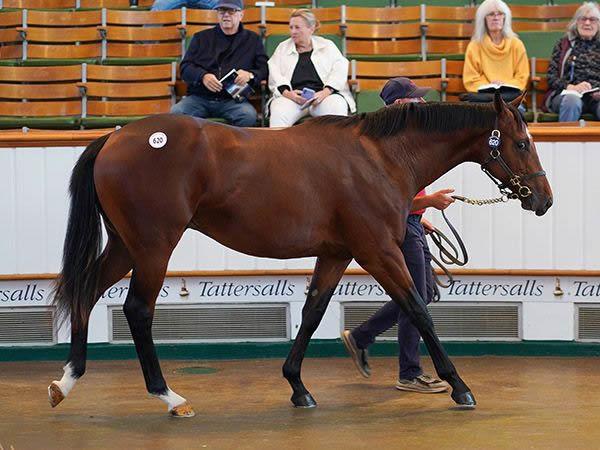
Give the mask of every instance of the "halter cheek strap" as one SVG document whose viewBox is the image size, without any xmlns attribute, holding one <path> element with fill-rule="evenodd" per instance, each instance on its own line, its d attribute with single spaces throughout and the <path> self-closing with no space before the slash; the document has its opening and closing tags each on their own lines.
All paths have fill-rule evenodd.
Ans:
<svg viewBox="0 0 600 450">
<path fill-rule="evenodd" d="M 480 167 L 498 187 L 502 195 L 511 199 L 526 198 L 532 194 L 532 190 L 523 182 L 538 176 L 545 176 L 546 172 L 542 170 L 531 174 L 521 176 L 514 173 L 507 164 L 500 154 L 501 140 L 501 134 L 498 128 L 498 118 L 496 118 L 495 128 L 488 139 L 488 145 L 491 149 L 488 157 Z M 509 181 L 506 183 L 501 182 L 492 175 L 487 166 L 492 161 L 497 161 L 509 177 Z M 509 187 L 516 188 L 517 192 L 512 192 Z"/>
</svg>

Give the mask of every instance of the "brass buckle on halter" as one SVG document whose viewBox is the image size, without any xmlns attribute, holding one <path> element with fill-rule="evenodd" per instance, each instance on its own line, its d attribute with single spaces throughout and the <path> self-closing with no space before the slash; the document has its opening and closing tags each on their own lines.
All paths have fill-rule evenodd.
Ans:
<svg viewBox="0 0 600 450">
<path fill-rule="evenodd" d="M 520 185 L 519 188 L 519 195 L 524 198 L 525 198 L 532 194 L 532 193 L 531 189 L 527 186 Z"/>
<path fill-rule="evenodd" d="M 514 186 L 516 186 L 520 185 L 520 176 L 516 175 L 514 177 L 510 179 L 510 183 Z"/>
</svg>

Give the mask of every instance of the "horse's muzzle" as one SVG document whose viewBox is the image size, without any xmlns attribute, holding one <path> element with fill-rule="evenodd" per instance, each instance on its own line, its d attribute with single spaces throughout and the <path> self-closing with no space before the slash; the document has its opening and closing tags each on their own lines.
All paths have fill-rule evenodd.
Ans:
<svg viewBox="0 0 600 450">
<path fill-rule="evenodd" d="M 535 213 L 537 216 L 541 216 L 545 214 L 552 205 L 553 203 L 553 199 L 552 197 L 548 197 L 545 202 L 541 202 L 542 204 L 535 209 Z"/>
</svg>

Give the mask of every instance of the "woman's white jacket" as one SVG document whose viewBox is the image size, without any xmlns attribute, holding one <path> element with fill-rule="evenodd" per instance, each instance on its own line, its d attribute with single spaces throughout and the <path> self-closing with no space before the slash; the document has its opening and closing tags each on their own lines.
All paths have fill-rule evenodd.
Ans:
<svg viewBox="0 0 600 450">
<path fill-rule="evenodd" d="M 336 89 L 346 100 L 352 113 L 356 112 L 356 104 L 347 83 L 349 63 L 336 46 L 331 40 L 318 36 L 311 36 L 313 50 L 311 56 L 311 60 L 324 85 Z M 268 60 L 269 74 L 268 84 L 273 98 L 282 96 L 277 87 L 283 85 L 291 86 L 291 79 L 299 58 L 296 47 L 291 38 L 289 38 L 278 45 L 272 57 Z"/>
</svg>

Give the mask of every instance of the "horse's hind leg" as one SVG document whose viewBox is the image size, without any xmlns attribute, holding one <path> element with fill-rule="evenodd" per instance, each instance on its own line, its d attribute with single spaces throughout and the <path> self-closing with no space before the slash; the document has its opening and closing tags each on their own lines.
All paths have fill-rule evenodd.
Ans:
<svg viewBox="0 0 600 450">
<path fill-rule="evenodd" d="M 390 296 L 410 318 L 411 322 L 418 330 L 424 340 L 437 372 L 440 378 L 448 382 L 453 387 L 452 398 L 461 408 L 474 408 L 476 404 L 475 398 L 468 387 L 460 377 L 441 344 L 436 334 L 431 316 L 423 300 L 414 286 L 401 251 L 394 242 L 390 242 L 387 248 L 380 250 L 377 258 L 372 258 L 366 259 L 357 257 L 357 261 L 377 280 Z"/>
<path fill-rule="evenodd" d="M 311 337 L 319 325 L 334 291 L 346 268 L 351 260 L 320 257 L 317 261 L 309 289 L 307 299 L 302 312 L 302 322 L 296 338 L 288 356 L 283 366 L 283 375 L 289 382 L 293 390 L 291 400 L 295 407 L 301 407 L 305 408 L 316 407 L 316 402 L 304 385 L 301 379 L 301 365 Z"/>
<path fill-rule="evenodd" d="M 56 406 L 66 397 L 80 377 L 84 374 L 86 367 L 88 328 L 87 321 L 79 327 L 71 326 L 71 341 L 70 352 L 64 367 L 64 374 L 60 381 L 53 381 L 48 388 L 49 400 L 52 407 Z M 103 252 L 100 256 L 99 278 L 98 291 L 95 299 L 86 315 L 88 319 L 91 310 L 103 292 L 126 275 L 132 267 L 132 261 L 128 251 L 119 237 L 109 231 L 107 244 Z"/>
<path fill-rule="evenodd" d="M 129 291 L 124 306 L 124 312 L 127 318 L 143 373 L 147 390 L 151 395 L 159 398 L 166 403 L 170 414 L 177 417 L 191 417 L 195 414 L 192 408 L 185 399 L 169 389 L 162 374 L 151 333 L 151 329 L 155 308 L 155 302 L 163 283 L 169 257 L 172 249 L 160 252 L 154 251 L 141 257 L 137 254 Z"/>
</svg>

